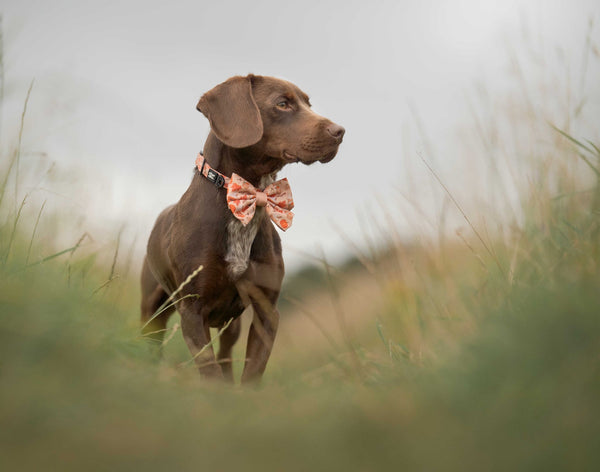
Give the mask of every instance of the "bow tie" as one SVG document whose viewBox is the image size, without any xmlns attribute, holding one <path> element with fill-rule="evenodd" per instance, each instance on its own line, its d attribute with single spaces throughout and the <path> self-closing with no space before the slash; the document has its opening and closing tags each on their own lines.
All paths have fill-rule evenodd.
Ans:
<svg viewBox="0 0 600 472">
<path fill-rule="evenodd" d="M 219 188 L 227 187 L 227 204 L 231 212 L 245 226 L 252 220 L 257 207 L 265 207 L 270 218 L 278 227 L 285 231 L 291 226 L 294 214 L 290 211 L 294 206 L 291 190 L 286 178 L 275 182 L 268 186 L 262 191 L 258 190 L 251 184 L 235 173 L 229 178 L 212 169 L 200 153 L 196 160 L 196 165 L 200 173 Z"/>
<path fill-rule="evenodd" d="M 238 175 L 234 173 L 231 178 L 227 187 L 227 203 L 229 208 L 235 217 L 241 221 L 244 226 L 250 222 L 254 215 L 257 207 L 266 207 L 267 213 L 273 222 L 280 228 L 285 231 L 291 226 L 294 214 L 290 211 L 294 206 L 291 189 L 286 178 L 275 182 L 266 187 L 263 191 L 257 190 L 254 186 Z"/>
</svg>

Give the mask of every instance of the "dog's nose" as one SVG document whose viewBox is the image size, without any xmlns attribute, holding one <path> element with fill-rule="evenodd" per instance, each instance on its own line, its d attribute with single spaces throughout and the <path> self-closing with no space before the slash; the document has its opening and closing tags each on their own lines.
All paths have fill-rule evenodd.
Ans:
<svg viewBox="0 0 600 472">
<path fill-rule="evenodd" d="M 345 133 L 345 129 L 341 126 L 334 123 L 331 123 L 327 128 L 328 133 L 335 138 L 336 138 L 340 143 Z"/>
</svg>

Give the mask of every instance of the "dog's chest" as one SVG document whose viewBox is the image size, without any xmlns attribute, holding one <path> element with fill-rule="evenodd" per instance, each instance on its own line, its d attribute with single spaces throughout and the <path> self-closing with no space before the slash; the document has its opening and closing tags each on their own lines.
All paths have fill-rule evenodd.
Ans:
<svg viewBox="0 0 600 472">
<path fill-rule="evenodd" d="M 231 279 L 236 280 L 245 272 L 248 267 L 251 250 L 262 221 L 266 214 L 265 208 L 256 208 L 255 214 L 251 221 L 245 227 L 237 218 L 232 218 L 227 225 L 227 248 L 225 258 L 228 274 Z M 274 180 L 274 176 L 268 175 L 261 179 L 259 186 L 262 189 L 271 184 Z"/>
</svg>

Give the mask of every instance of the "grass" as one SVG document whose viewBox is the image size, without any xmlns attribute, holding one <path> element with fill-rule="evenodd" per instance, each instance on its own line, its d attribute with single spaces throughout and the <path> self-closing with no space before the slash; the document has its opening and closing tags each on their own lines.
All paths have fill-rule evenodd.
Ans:
<svg viewBox="0 0 600 472">
<path fill-rule="evenodd" d="M 177 319 L 171 321 L 164 360 L 158 364 L 139 332 L 137 264 L 121 246 L 119 229 L 113 247 L 98 245 L 86 232 L 72 236 L 72 245 L 49 237 L 54 229 L 69 224 L 66 216 L 46 211 L 44 203 L 17 194 L 11 203 L 10 182 L 18 193 L 14 167 L 6 166 L 0 176 L 0 218 L 0 467 L 4 470 L 255 470 L 457 470 L 596 470 L 600 464 L 600 198 L 598 143 L 578 135 L 575 128 L 551 127 L 543 110 L 532 110 L 534 100 L 526 100 L 526 113 L 517 120 L 518 109 L 512 109 L 508 122 L 522 130 L 510 139 L 497 130 L 493 147 L 486 131 L 479 134 L 481 154 L 505 152 L 507 166 L 522 161 L 512 180 L 518 211 L 507 211 L 515 201 L 495 201 L 498 212 L 483 218 L 472 214 L 434 166 L 429 169 L 451 211 L 466 224 L 456 237 L 423 235 L 410 241 L 384 234 L 391 243 L 383 249 L 354 247 L 355 257 L 342 267 L 332 267 L 324 261 L 287 279 L 280 332 L 262 386 L 256 389 L 225 386 L 200 380 L 178 330 Z M 233 353 L 236 360 L 244 357 L 242 345 Z"/>
<path fill-rule="evenodd" d="M 24 259 L 15 245 L 9 262 L 3 269 L 0 296 L 2 362 L 0 400 L 2 460 L 6 466 L 20 470 L 36 470 L 42 465 L 61 470 L 193 469 L 199 464 L 219 470 L 321 470 L 375 470 L 404 467 L 413 470 L 592 470 L 597 462 L 600 379 L 600 295 L 596 261 L 587 259 L 593 248 L 585 246 L 586 229 L 578 229 L 583 236 L 562 246 L 553 241 L 531 241 L 548 258 L 541 267 L 515 265 L 515 283 L 510 287 L 503 281 L 490 281 L 478 299 L 470 277 L 460 278 L 465 251 L 457 258 L 455 272 L 442 274 L 423 263 L 423 285 L 412 287 L 388 286 L 378 311 L 382 339 L 372 340 L 377 330 L 374 320 L 348 320 L 361 335 L 350 339 L 361 363 L 358 368 L 349 357 L 347 344 L 317 345 L 309 352 L 296 345 L 287 353 L 279 344 L 262 388 L 255 391 L 207 384 L 196 377 L 195 370 L 174 363 L 190 355 L 172 345 L 166 362 L 156 366 L 137 332 L 135 297 L 117 297 L 121 288 L 134 293 L 133 281 L 117 279 L 101 294 L 95 290 L 105 280 L 91 269 L 83 280 L 83 268 L 71 268 L 71 284 L 67 283 L 66 265 L 59 257 L 23 270 Z M 443 287 L 450 283 L 463 294 L 444 294 Z M 461 303 L 466 320 L 457 319 L 456 303 Z M 430 290 L 446 310 L 435 309 Z M 287 319 L 292 324 L 282 334 L 284 339 L 299 319 Z M 333 327 L 324 330 L 337 335 Z"/>
</svg>

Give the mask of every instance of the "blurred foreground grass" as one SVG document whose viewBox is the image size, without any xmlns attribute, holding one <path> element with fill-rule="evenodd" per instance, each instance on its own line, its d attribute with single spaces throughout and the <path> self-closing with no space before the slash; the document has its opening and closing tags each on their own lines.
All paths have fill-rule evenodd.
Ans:
<svg viewBox="0 0 600 472">
<path fill-rule="evenodd" d="M 137 282 L 134 276 L 114 277 L 126 268 L 111 265 L 112 255 L 86 254 L 83 247 L 39 263 L 28 261 L 30 236 L 17 228 L 7 211 L 1 231 L 2 255 L 0 290 L 0 454 L 3 470 L 189 470 L 199 468 L 221 470 L 378 470 L 406 468 L 410 470 L 595 470 L 600 463 L 600 365 L 599 188 L 597 182 L 591 190 L 549 200 L 542 213 L 531 204 L 532 215 L 507 238 L 487 241 L 489 254 L 455 241 L 438 248 L 399 246 L 373 262 L 377 275 L 356 269 L 342 276 L 330 275 L 336 289 L 322 292 L 347 319 L 337 338 L 306 348 L 302 340 L 315 337 L 294 330 L 313 321 L 289 313 L 283 324 L 281 338 L 261 389 L 251 390 L 204 383 L 191 367 L 177 367 L 187 356 L 177 333 L 163 363 L 156 366 L 137 332 Z M 352 278 L 374 281 L 368 313 L 355 320 L 343 300 L 354 292 Z M 337 316 L 328 310 L 316 313 L 323 324 Z M 600 156 L 577 147 L 573 152 L 586 152 L 596 167 Z M 416 271 L 398 270 L 394 261 L 402 261 Z M 334 328 L 321 325 L 322 332 L 335 338 Z M 37 251 L 57 252 L 48 242 Z M 309 311 L 311 299 L 299 305 Z"/>
<path fill-rule="evenodd" d="M 554 130 L 533 113 L 527 143 L 546 142 L 549 146 L 528 151 L 520 169 L 526 185 L 515 185 L 519 212 L 494 221 L 494 231 L 470 219 L 458 238 L 417 239 L 409 243 L 395 237 L 385 250 L 357 255 L 357 260 L 341 268 L 310 269 L 288 280 L 281 330 L 261 388 L 255 390 L 210 383 L 197 377 L 173 318 L 165 360 L 156 364 L 138 332 L 138 272 L 121 247 L 96 248 L 85 235 L 70 247 L 51 235 L 69 220 L 65 214 L 47 215 L 16 197 L 9 185 L 19 163 L 19 150 L 4 159 L 0 191 L 0 462 L 1 470 L 341 470 L 373 471 L 384 470 L 599 470 L 600 458 L 600 154 L 596 143 L 573 139 L 573 133 Z M 243 344 L 233 357 L 243 357 Z"/>
</svg>

